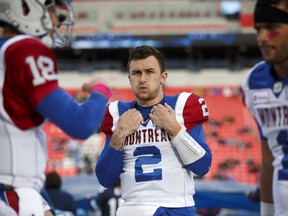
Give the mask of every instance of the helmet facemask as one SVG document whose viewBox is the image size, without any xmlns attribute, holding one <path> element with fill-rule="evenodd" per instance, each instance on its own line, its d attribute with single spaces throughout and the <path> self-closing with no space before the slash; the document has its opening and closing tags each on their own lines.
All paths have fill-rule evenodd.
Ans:
<svg viewBox="0 0 288 216">
<path fill-rule="evenodd" d="M 74 16 L 71 4 L 68 0 L 56 0 L 55 3 L 55 10 L 58 21 L 58 25 L 54 28 L 53 41 L 53 46 L 56 47 L 66 47 L 70 45 L 72 37 L 73 29 L 75 23 L 74 18 Z"/>
</svg>

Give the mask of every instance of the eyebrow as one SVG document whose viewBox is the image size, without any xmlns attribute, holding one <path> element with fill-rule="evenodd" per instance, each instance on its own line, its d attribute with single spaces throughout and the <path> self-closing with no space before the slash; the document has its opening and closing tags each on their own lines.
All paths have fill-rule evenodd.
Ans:
<svg viewBox="0 0 288 216">
<path fill-rule="evenodd" d="M 152 71 L 150 70 L 156 71 L 156 69 L 152 67 L 150 68 L 148 68 L 144 69 L 144 73 L 146 71 Z M 134 69 L 130 72 L 134 72 L 143 71 L 141 69 Z"/>
<path fill-rule="evenodd" d="M 148 68 L 144 70 L 146 71 L 154 70 L 155 72 L 156 69 L 152 67 L 153 68 Z"/>
</svg>

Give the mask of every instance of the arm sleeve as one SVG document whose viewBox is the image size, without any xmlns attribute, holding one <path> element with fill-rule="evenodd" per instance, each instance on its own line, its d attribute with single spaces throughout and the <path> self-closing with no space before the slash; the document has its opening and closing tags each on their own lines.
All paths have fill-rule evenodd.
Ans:
<svg viewBox="0 0 288 216">
<path fill-rule="evenodd" d="M 86 139 L 95 132 L 96 132 L 102 122 L 105 111 L 107 100 L 102 94 L 98 93 L 92 93 L 88 100 L 84 103 L 80 105 L 70 96 L 63 90 L 59 88 L 55 90 L 48 95 L 39 103 L 37 107 L 37 111 L 43 116 L 55 124 L 71 137 L 79 139 Z"/>
<path fill-rule="evenodd" d="M 250 110 L 252 110 L 250 106 L 251 102 L 249 98 L 249 91 L 251 87 L 250 86 L 249 82 L 250 76 L 253 70 L 253 68 L 252 68 L 249 73 L 242 82 L 241 87 L 242 99 L 243 105 L 249 109 L 251 115 L 253 116 L 254 120 L 257 125 L 258 131 L 259 131 L 260 139 L 267 140 L 267 137 L 264 136 L 260 125 L 259 124 L 252 111 Z M 253 78 L 252 80 L 254 80 Z M 255 80 L 257 80 L 256 78 Z"/>
<path fill-rule="evenodd" d="M 209 116 L 208 108 L 207 105 L 206 100 L 202 98 L 197 95 L 193 94 L 191 94 L 188 98 L 185 104 L 182 115 L 183 115 L 185 127 L 186 127 L 187 132 L 191 130 L 191 128 L 203 123 L 208 120 Z"/>
<path fill-rule="evenodd" d="M 194 173 L 199 176 L 204 176 L 210 169 L 212 158 L 212 154 L 210 149 L 205 140 L 203 128 L 201 124 L 192 128 L 189 132 L 190 136 L 194 138 L 194 140 L 198 142 L 199 145 L 206 151 L 205 155 L 198 160 L 190 164 L 186 165 L 186 168 L 190 170 Z"/>
<path fill-rule="evenodd" d="M 123 151 L 119 151 L 115 150 L 109 146 L 110 140 L 110 139 L 107 135 L 105 146 L 97 162 L 95 170 L 96 176 L 98 180 L 101 185 L 107 188 L 112 187 L 119 179 L 123 166 Z"/>
</svg>

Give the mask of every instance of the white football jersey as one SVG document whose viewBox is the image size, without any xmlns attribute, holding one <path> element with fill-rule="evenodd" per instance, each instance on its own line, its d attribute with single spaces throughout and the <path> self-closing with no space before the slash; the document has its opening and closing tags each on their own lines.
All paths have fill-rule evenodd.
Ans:
<svg viewBox="0 0 288 216">
<path fill-rule="evenodd" d="M 56 75 L 49 72 L 56 61 L 55 54 L 38 40 L 29 36 L 20 35 L 7 40 L 0 47 L 0 88 L 1 92 L 0 97 L 0 183 L 6 184 L 16 187 L 32 187 L 39 191 L 43 186 L 45 175 L 45 169 L 47 160 L 46 137 L 41 128 L 45 120 L 36 110 L 36 106 L 45 96 L 58 87 Z M 36 65 L 43 67 L 46 71 L 47 82 L 43 83 Z"/>
<path fill-rule="evenodd" d="M 151 208 L 152 213 L 158 206 L 171 207 L 179 207 L 194 206 L 193 194 L 195 193 L 194 188 L 193 173 L 189 170 L 185 168 L 176 150 L 171 143 L 168 135 L 165 130 L 156 127 L 151 119 L 149 118 L 142 122 L 136 132 L 126 138 L 124 145 L 123 164 L 123 171 L 120 177 L 121 178 L 122 196 L 125 201 L 123 207 L 123 211 L 126 207 L 133 206 L 145 206 L 155 206 L 155 209 Z M 183 128 L 189 130 L 196 125 L 202 123 L 208 119 L 208 114 L 206 105 L 204 99 L 200 98 L 196 95 L 189 93 L 182 93 L 176 96 L 165 96 L 161 103 L 167 102 L 175 111 L 177 120 Z M 109 105 L 109 116 L 104 119 L 101 128 L 108 136 L 114 131 L 117 126 L 118 121 L 123 112 L 134 107 L 136 102 L 132 102 L 124 103 L 120 101 L 116 101 Z"/>
<path fill-rule="evenodd" d="M 288 76 L 284 79 L 278 79 L 270 64 L 262 62 L 254 67 L 243 82 L 242 87 L 244 95 L 244 100 L 245 104 L 251 111 L 258 125 L 260 133 L 261 139 L 267 140 L 270 149 L 274 157 L 273 166 L 274 166 L 273 187 L 273 194 L 275 202 L 275 208 L 277 216 L 288 214 L 288 206 L 287 202 L 288 192 Z"/>
</svg>

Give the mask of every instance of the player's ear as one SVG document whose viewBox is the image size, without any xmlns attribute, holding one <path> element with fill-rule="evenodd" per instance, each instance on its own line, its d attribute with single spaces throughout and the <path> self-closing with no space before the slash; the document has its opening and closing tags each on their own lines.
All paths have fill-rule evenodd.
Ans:
<svg viewBox="0 0 288 216">
<path fill-rule="evenodd" d="M 168 73 L 165 71 L 161 73 L 161 79 L 160 83 L 163 85 L 167 79 L 168 77 Z"/>
</svg>

